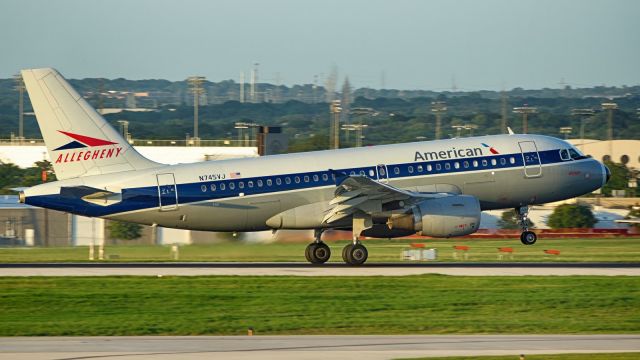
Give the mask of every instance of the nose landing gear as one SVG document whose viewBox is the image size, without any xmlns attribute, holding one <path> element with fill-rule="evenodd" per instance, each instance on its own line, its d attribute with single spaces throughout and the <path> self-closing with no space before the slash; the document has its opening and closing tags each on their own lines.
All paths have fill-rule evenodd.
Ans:
<svg viewBox="0 0 640 360">
<path fill-rule="evenodd" d="M 520 236 L 521 243 L 525 245 L 533 245 L 537 240 L 537 236 L 534 232 L 529 230 L 528 227 L 529 222 L 528 219 L 529 206 L 522 206 L 515 209 L 517 216 L 518 216 L 520 225 L 522 229 L 522 232 Z"/>
</svg>

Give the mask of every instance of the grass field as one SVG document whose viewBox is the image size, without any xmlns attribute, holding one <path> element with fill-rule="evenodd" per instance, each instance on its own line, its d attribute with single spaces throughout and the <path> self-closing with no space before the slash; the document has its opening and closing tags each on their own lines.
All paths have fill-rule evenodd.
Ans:
<svg viewBox="0 0 640 360">
<path fill-rule="evenodd" d="M 257 335 L 276 334 L 455 334 L 486 333 L 521 334 L 640 333 L 640 277 L 497 277 L 485 278 L 426 275 L 400 277 L 313 277 L 182 277 L 0 278 L 0 336 L 43 335 L 232 335 L 246 334 L 247 327 L 254 327 Z"/>
<path fill-rule="evenodd" d="M 636 353 L 611 353 L 589 354 L 565 354 L 543 355 L 526 355 L 526 360 L 635 360 L 640 359 L 640 353 L 634 352 Z M 520 355 L 512 355 L 510 356 L 484 356 L 462 357 L 439 357 L 417 358 L 397 359 L 400 360 L 518 360 Z"/>
<path fill-rule="evenodd" d="M 540 239 L 536 245 L 530 246 L 521 245 L 518 240 L 509 239 L 491 240 L 471 240 L 467 239 L 433 240 L 420 241 L 430 248 L 438 248 L 440 261 L 463 261 L 463 254 L 458 254 L 457 259 L 453 257 L 453 245 L 466 245 L 470 247 L 467 261 L 499 261 L 497 247 L 511 247 L 515 250 L 513 259 L 506 257 L 501 261 L 603 261 L 607 262 L 640 261 L 640 238 L 610 238 L 608 239 Z M 190 245 L 180 247 L 180 261 L 264 261 L 269 262 L 304 261 L 304 249 L 306 244 L 277 243 L 271 244 L 250 244 L 230 242 L 212 245 Z M 88 261 L 88 247 L 58 247 L 54 248 L 0 248 L 0 262 L 67 262 Z M 117 255 L 117 259 L 112 259 L 107 261 L 170 261 L 170 249 L 166 246 L 121 246 L 106 247 L 106 255 Z M 417 240 L 402 239 L 398 240 L 364 240 L 369 252 L 369 262 L 400 261 L 401 251 Z M 329 242 L 333 255 L 330 261 L 341 262 L 341 251 L 346 241 Z M 544 254 L 544 249 L 556 249 L 561 251 L 559 256 Z"/>
</svg>

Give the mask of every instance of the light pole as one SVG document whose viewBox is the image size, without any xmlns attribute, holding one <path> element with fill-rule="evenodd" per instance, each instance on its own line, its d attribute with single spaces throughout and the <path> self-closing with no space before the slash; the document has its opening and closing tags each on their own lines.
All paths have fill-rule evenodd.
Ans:
<svg viewBox="0 0 640 360">
<path fill-rule="evenodd" d="M 613 159 L 612 149 L 613 131 L 613 111 L 617 109 L 618 105 L 612 102 L 602 103 L 601 105 L 603 110 L 606 110 L 608 114 L 607 113 L 608 130 L 607 134 L 608 142 L 608 149 L 610 158 Z"/>
<path fill-rule="evenodd" d="M 349 131 L 356 131 L 356 147 L 362 147 L 362 141 L 364 137 L 363 134 L 363 130 L 368 127 L 368 125 L 359 123 L 361 124 L 346 124 L 342 125 L 342 130 Z"/>
<path fill-rule="evenodd" d="M 525 135 L 528 131 L 528 115 L 531 114 L 537 113 L 537 108 L 535 107 L 529 107 L 529 106 L 525 104 L 524 106 L 520 107 L 514 107 L 513 110 L 514 113 L 518 113 L 522 115 L 522 122 L 523 132 Z"/>
<path fill-rule="evenodd" d="M 477 125 L 473 124 L 463 124 L 461 125 L 452 125 L 452 128 L 456 129 L 457 133 L 457 136 L 455 137 L 460 138 L 461 136 L 461 132 L 463 129 L 466 130 L 470 130 L 469 136 L 473 136 L 473 130 L 477 129 Z"/>
<path fill-rule="evenodd" d="M 238 139 L 240 144 L 244 143 L 244 146 L 249 147 L 251 139 L 256 140 L 257 136 L 257 129 L 261 127 L 262 125 L 255 123 L 239 122 L 234 123 L 234 128 L 238 130 Z M 248 132 L 244 134 L 244 139 L 243 136 L 243 129 L 252 129 L 251 133 Z"/>
<path fill-rule="evenodd" d="M 24 82 L 22 76 L 20 74 L 13 76 L 16 83 L 15 89 L 19 91 L 19 122 L 18 137 L 19 143 L 22 143 L 24 139 L 24 93 L 25 87 Z"/>
<path fill-rule="evenodd" d="M 431 111 L 435 113 L 436 119 L 435 135 L 435 139 L 437 140 L 441 138 L 441 121 L 442 113 L 446 112 L 447 111 L 447 107 L 445 102 L 443 101 L 436 101 L 431 103 L 432 106 Z"/>
<path fill-rule="evenodd" d="M 193 94 L 194 98 L 194 135 L 193 137 L 194 143 L 197 147 L 199 145 L 199 141 L 198 116 L 199 100 L 200 96 L 204 93 L 204 89 L 202 88 L 202 84 L 205 80 L 205 78 L 201 76 L 192 76 L 187 79 L 190 86 L 190 90 Z"/>
<path fill-rule="evenodd" d="M 331 118 L 330 135 L 330 149 L 339 149 L 340 125 L 340 114 L 342 110 L 341 104 L 341 100 L 332 100 L 330 104 L 330 114 Z"/>
<path fill-rule="evenodd" d="M 572 132 L 572 127 L 561 127 L 560 129 L 560 133 L 565 135 L 564 136 L 565 140 L 569 138 L 568 137 Z"/>
<path fill-rule="evenodd" d="M 579 135 L 581 139 L 580 150 L 584 152 L 584 140 L 585 136 L 584 133 L 585 127 L 585 123 L 592 118 L 595 113 L 595 110 L 590 108 L 578 109 L 580 108 L 575 108 L 571 110 L 571 115 L 580 117 L 580 135 Z"/>
</svg>

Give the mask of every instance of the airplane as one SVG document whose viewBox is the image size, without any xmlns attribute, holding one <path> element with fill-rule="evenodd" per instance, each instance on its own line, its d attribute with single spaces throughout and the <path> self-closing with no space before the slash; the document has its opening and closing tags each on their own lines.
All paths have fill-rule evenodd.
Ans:
<svg viewBox="0 0 640 360">
<path fill-rule="evenodd" d="M 368 257 L 368 252 L 360 237 L 388 238 L 401 237 L 418 233 L 424 236 L 449 238 L 471 234 L 479 229 L 481 211 L 515 208 L 522 228 L 521 243 L 531 245 L 537 241 L 537 235 L 527 228 L 528 206 L 572 198 L 597 190 L 610 179 L 610 171 L 604 164 L 582 153 L 568 142 L 548 136 L 510 133 L 506 134 L 277 155 L 253 158 L 170 165 L 153 162 L 143 157 L 81 97 L 55 69 L 23 69 L 22 75 L 58 180 L 31 187 L 20 192 L 20 203 L 86 216 L 172 228 L 211 231 L 238 232 L 289 229 L 314 229 L 314 241 L 305 248 L 305 257 L 311 264 L 321 264 L 330 260 L 331 250 L 321 239 L 323 231 L 330 229 L 352 230 L 352 241 L 341 250 L 344 262 L 351 265 L 363 265 Z"/>
</svg>

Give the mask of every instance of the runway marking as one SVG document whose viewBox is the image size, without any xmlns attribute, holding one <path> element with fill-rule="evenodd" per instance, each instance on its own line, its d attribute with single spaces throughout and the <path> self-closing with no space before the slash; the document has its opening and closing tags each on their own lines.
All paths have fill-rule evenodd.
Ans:
<svg viewBox="0 0 640 360">
<path fill-rule="evenodd" d="M 38 263 L 34 264 L 24 263 L 10 264 L 0 264 L 0 276 L 163 276 L 399 276 L 433 274 L 461 276 L 640 276 L 640 263 L 422 263 L 418 264 L 394 263 L 373 263 L 362 266 L 351 266 L 335 263 L 320 265 L 313 265 L 305 263 L 60 263 Z"/>
</svg>

